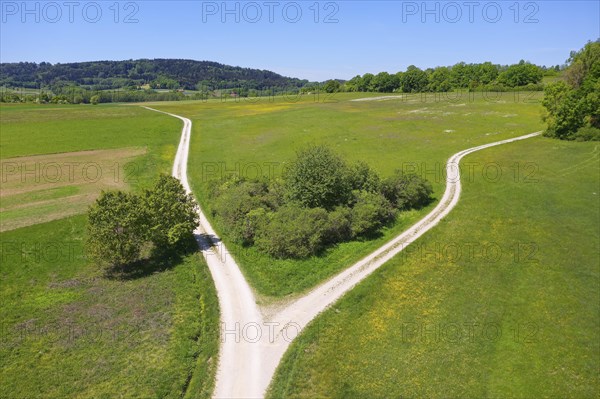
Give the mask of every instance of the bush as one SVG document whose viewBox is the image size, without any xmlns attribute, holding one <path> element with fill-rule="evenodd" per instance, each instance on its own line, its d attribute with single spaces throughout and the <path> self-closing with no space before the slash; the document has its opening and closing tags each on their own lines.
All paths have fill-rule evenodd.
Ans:
<svg viewBox="0 0 600 399">
<path fill-rule="evenodd" d="M 382 192 L 385 197 L 396 209 L 405 210 L 415 208 L 420 208 L 428 204 L 431 200 L 431 195 L 433 191 L 431 184 L 426 180 L 415 174 L 405 174 L 400 170 L 396 170 L 394 175 L 386 179 L 382 184 Z"/>
<path fill-rule="evenodd" d="M 352 213 L 351 209 L 345 206 L 341 206 L 328 213 L 328 220 L 325 233 L 324 242 L 327 244 L 334 244 L 347 241 L 352 238 Z"/>
<path fill-rule="evenodd" d="M 258 208 L 252 210 L 246 214 L 246 216 L 243 222 L 239 233 L 241 237 L 243 245 L 253 245 L 255 241 L 255 238 L 259 231 L 263 231 L 270 216 L 268 212 L 265 208 Z"/>
<path fill-rule="evenodd" d="M 347 203 L 351 193 L 351 188 L 348 167 L 342 159 L 325 146 L 312 146 L 298 153 L 297 158 L 286 171 L 284 178 L 286 198 L 290 201 L 299 203 L 304 206 L 313 208 L 320 207 L 330 210 L 339 205 Z"/>
<path fill-rule="evenodd" d="M 220 188 L 216 190 L 214 205 L 214 212 L 221 217 L 225 228 L 229 236 L 233 241 L 243 245 L 251 245 L 253 241 L 253 233 L 248 230 L 246 219 L 248 215 L 252 210 L 261 208 L 274 209 L 278 206 L 277 199 L 275 194 L 270 194 L 266 184 L 261 182 L 252 182 L 240 180 L 230 180 L 222 183 Z"/>
<path fill-rule="evenodd" d="M 357 237 L 363 235 L 373 234 L 393 218 L 394 212 L 390 203 L 381 193 L 373 193 L 365 191 L 355 192 L 355 203 L 351 212 L 351 229 L 352 237 Z"/>
<path fill-rule="evenodd" d="M 369 165 L 362 161 L 359 161 L 350 167 L 350 180 L 351 186 L 353 190 L 361 190 L 371 192 L 378 192 L 380 188 L 380 179 L 378 175 Z"/>
<path fill-rule="evenodd" d="M 587 126 L 579 129 L 574 136 L 575 141 L 600 141 L 600 129 L 593 127 L 589 126 Z"/>
<path fill-rule="evenodd" d="M 298 205 L 292 204 L 281 207 L 278 211 L 271 214 L 269 219 L 257 233 L 255 241 L 258 248 L 277 258 L 304 258 L 318 253 L 322 248 L 327 225 L 327 212 L 321 208 L 303 208 Z"/>
<path fill-rule="evenodd" d="M 392 177 L 382 182 L 377 173 L 364 162 L 358 162 L 349 166 L 328 148 L 321 146 L 313 146 L 298 153 L 297 158 L 284 175 L 284 179 L 268 182 L 256 180 L 249 181 L 235 177 L 212 183 L 209 187 L 209 196 L 213 205 L 213 215 L 217 216 L 231 241 L 247 246 L 254 245 L 260 250 L 278 258 L 303 258 L 317 254 L 327 245 L 348 241 L 356 237 L 372 235 L 395 217 L 396 209 L 406 209 L 423 206 L 429 202 L 432 189 L 430 183 L 414 175 L 404 175 L 400 170 Z"/>
</svg>

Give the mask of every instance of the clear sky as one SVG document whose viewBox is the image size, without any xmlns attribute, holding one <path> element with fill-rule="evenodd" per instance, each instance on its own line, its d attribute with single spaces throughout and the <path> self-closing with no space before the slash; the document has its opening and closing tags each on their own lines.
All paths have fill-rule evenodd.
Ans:
<svg viewBox="0 0 600 399">
<path fill-rule="evenodd" d="M 564 64 L 571 50 L 579 50 L 586 42 L 600 37 L 600 0 L 576 1 L 345 1 L 191 1 L 86 1 L 66 0 L 29 2 L 1 0 L 0 58 L 2 62 L 34 61 L 63 62 L 149 58 L 180 58 L 215 61 L 231 65 L 271 70 L 289 76 L 320 81 L 332 78 L 348 79 L 358 74 L 401 71 L 412 64 L 422 68 L 454 64 L 460 61 L 508 64 L 524 59 L 540 65 Z"/>
</svg>

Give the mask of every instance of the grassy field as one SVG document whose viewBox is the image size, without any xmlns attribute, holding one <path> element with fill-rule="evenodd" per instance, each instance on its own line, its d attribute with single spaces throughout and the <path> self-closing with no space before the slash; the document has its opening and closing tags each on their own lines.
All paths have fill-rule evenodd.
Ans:
<svg viewBox="0 0 600 399">
<path fill-rule="evenodd" d="M 263 174 L 276 179 L 298 149 L 313 143 L 326 144 L 350 161 L 364 160 L 385 177 L 397 169 L 416 172 L 432 181 L 437 197 L 443 192 L 445 180 L 443 173 L 447 157 L 462 149 L 541 130 L 539 93 L 465 93 L 406 95 L 377 99 L 378 95 L 361 93 L 307 96 L 296 99 L 282 97 L 256 100 L 245 99 L 181 103 L 156 103 L 155 107 L 189 117 L 194 122 L 191 146 L 189 173 L 193 188 L 205 211 L 210 214 L 210 205 L 205 195 L 207 180 L 230 172 L 249 177 Z M 215 226 L 238 261 L 252 286 L 264 297 L 279 297 L 302 292 L 347 266 L 381 245 L 427 212 L 430 208 L 401 215 L 396 224 L 384 230 L 381 237 L 372 241 L 344 243 L 324 252 L 321 256 L 303 260 L 275 260 L 252 248 L 243 248 L 228 241 L 226 233 L 216 220 Z M 351 101 L 367 97 L 373 101 Z"/>
<path fill-rule="evenodd" d="M 83 215 L 56 214 L 61 208 L 81 214 L 101 189 L 114 188 L 138 190 L 149 185 L 162 172 L 169 173 L 181 130 L 181 123 L 175 119 L 134 106 L 75 106 L 1 105 L 0 110 L 2 173 L 2 221 L 28 217 L 31 225 L 0 233 L 2 264 L 0 268 L 0 398 L 92 398 L 133 397 L 208 398 L 212 391 L 218 345 L 218 305 L 212 281 L 204 260 L 194 251 L 180 258 L 157 259 L 119 274 L 106 274 L 85 258 L 85 220 Z M 63 168 L 69 164 L 78 164 L 73 174 L 56 180 L 55 175 L 34 172 L 54 164 Z M 96 179 L 82 173 L 82 166 L 95 165 L 104 178 Z M 39 224 L 35 216 L 53 212 L 61 219 Z"/>
<path fill-rule="evenodd" d="M 593 397 L 600 387 L 597 373 L 600 353 L 599 280 L 599 151 L 594 143 L 566 143 L 539 137 L 470 155 L 463 162 L 464 191 L 458 206 L 445 220 L 314 321 L 286 355 L 269 394 L 274 398 L 451 397 Z M 213 284 L 204 262 L 197 254 L 147 263 L 141 271 L 108 276 L 84 259 L 85 217 L 60 214 L 70 198 L 86 196 L 107 187 L 141 190 L 161 171 L 169 172 L 179 137 L 180 121 L 133 106 L 71 106 L 1 105 L 2 219 L 17 223 L 23 218 L 37 224 L 0 233 L 2 265 L 0 269 L 0 396 L 10 398 L 115 397 L 208 397 L 211 393 L 218 349 L 218 307 Z M 437 198 L 443 192 L 445 159 L 461 149 L 541 130 L 539 93 L 501 93 L 498 97 L 454 92 L 446 97 L 415 95 L 378 99 L 376 94 L 340 94 L 324 97 L 305 96 L 295 102 L 285 98 L 152 104 L 157 108 L 189 117 L 194 123 L 188 174 L 205 211 L 211 211 L 205 193 L 207 180 L 230 172 L 244 176 L 266 175 L 276 179 L 298 149 L 315 142 L 329 145 L 350 161 L 363 159 L 385 177 L 398 168 L 418 173 L 432 181 Z M 404 213 L 375 240 L 344 243 L 308 260 L 275 260 L 255 250 L 232 245 L 217 220 L 213 222 L 263 301 L 303 292 L 372 251 L 425 214 L 430 208 Z M 133 162 L 134 169 L 121 168 L 116 183 L 109 172 L 104 179 L 36 180 L 8 167 L 93 162 L 114 173 L 112 159 L 123 165 Z M 36 216 L 54 212 L 60 219 L 40 224 Z M 76 213 L 84 211 L 86 204 L 79 201 Z"/>
<path fill-rule="evenodd" d="M 3 187 L 0 197 L 2 199 L 0 232 L 84 213 L 89 205 L 97 198 L 101 190 L 118 189 L 129 189 L 129 179 L 135 179 L 136 159 L 146 153 L 146 148 L 127 148 L 123 149 L 84 151 L 4 159 L 0 161 L 4 172 L 2 178 Z"/>
<path fill-rule="evenodd" d="M 0 104 L 0 121 L 3 133 L 0 145 L 0 159 L 45 154 L 50 154 L 102 149 L 116 149 L 136 147 L 146 147 L 148 152 L 146 162 L 153 172 L 158 168 L 164 168 L 172 162 L 180 132 L 180 122 L 173 118 L 169 118 L 134 105 L 123 105 L 105 104 L 97 106 L 71 105 Z M 141 163 L 139 170 L 145 165 Z"/>
<path fill-rule="evenodd" d="M 469 156 L 462 162 L 502 165 L 501 175 L 463 177 L 464 191 L 456 209 L 439 225 L 353 290 L 332 308 L 313 321 L 284 357 L 270 391 L 270 398 L 402 398 L 406 397 L 457 398 L 522 398 L 563 397 L 596 398 L 600 387 L 598 371 L 600 364 L 600 264 L 599 149 L 596 143 L 570 143 L 541 137 L 490 149 Z"/>
<path fill-rule="evenodd" d="M 1 104 L 0 108 L 2 136 L 0 143 L 0 158 L 3 188 L 0 195 L 2 212 L 0 232 L 33 224 L 83 213 L 103 189 L 138 189 L 149 185 L 159 170 L 168 172 L 173 159 L 179 136 L 180 125 L 177 120 L 134 106 L 113 106 L 21 105 Z"/>
</svg>

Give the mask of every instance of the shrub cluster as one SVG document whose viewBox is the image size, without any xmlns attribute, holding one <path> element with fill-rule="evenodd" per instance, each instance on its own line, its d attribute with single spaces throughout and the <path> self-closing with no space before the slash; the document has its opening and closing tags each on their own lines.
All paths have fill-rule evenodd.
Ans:
<svg viewBox="0 0 600 399">
<path fill-rule="evenodd" d="M 313 146 L 298 152 L 296 158 L 281 179 L 267 181 L 258 179 L 252 180 L 234 177 L 211 182 L 210 198 L 213 204 L 212 212 L 220 221 L 230 239 L 243 246 L 254 246 L 276 258 L 304 258 L 317 254 L 328 246 L 376 234 L 385 225 L 394 219 L 398 211 L 421 207 L 429 203 L 433 191 L 430 183 L 416 175 L 396 171 L 391 177 L 382 180 L 375 171 L 362 161 L 351 165 L 325 146 Z"/>
<path fill-rule="evenodd" d="M 153 247 L 155 251 L 161 253 L 176 249 L 190 238 L 198 223 L 197 206 L 192 196 L 186 193 L 178 179 L 163 174 L 153 188 L 140 195 L 118 191 L 103 192 L 95 203 L 88 210 L 88 251 L 99 264 L 115 267 L 129 264 L 140 260 L 144 247 Z"/>
</svg>

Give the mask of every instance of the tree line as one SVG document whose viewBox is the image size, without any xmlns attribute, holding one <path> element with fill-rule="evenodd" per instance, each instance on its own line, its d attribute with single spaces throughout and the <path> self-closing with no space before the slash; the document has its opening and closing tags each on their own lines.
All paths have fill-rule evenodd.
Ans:
<svg viewBox="0 0 600 399">
<path fill-rule="evenodd" d="M 304 94 L 314 92 L 379 92 L 383 93 L 444 92 L 460 89 L 478 89 L 494 91 L 521 90 L 542 90 L 542 76 L 556 76 L 562 68 L 558 65 L 550 68 L 540 67 L 524 61 L 508 66 L 495 65 L 490 62 L 475 64 L 459 63 L 453 66 L 421 69 L 411 64 L 406 71 L 391 74 L 387 72 L 359 74 L 348 81 L 334 80 L 315 82 L 285 77 L 270 71 L 236 67 L 205 61 L 159 59 L 151 60 L 144 59 L 124 61 L 104 61 L 60 64 L 20 62 L 22 63 L 0 63 L 0 86 L 5 88 L 0 94 L 0 102 L 79 103 L 115 102 L 168 101 L 229 96 L 242 97 L 257 97 L 284 94 Z M 39 94 L 24 94 L 13 89 L 29 89 L 39 89 Z"/>
<path fill-rule="evenodd" d="M 325 85 L 326 91 L 371 92 L 391 93 L 396 92 L 408 93 L 425 92 L 446 92 L 458 89 L 480 89 L 494 91 L 502 91 L 514 89 L 542 90 L 541 80 L 545 76 L 556 76 L 562 68 L 558 65 L 550 68 L 541 67 L 522 60 L 517 64 L 503 66 L 493 64 L 489 62 L 469 64 L 462 62 L 450 67 L 442 66 L 423 70 L 413 65 L 409 66 L 406 70 L 393 74 L 386 72 L 381 72 L 377 74 L 367 73 L 363 75 L 358 75 L 346 82 L 333 80 L 328 81 Z"/>
</svg>

